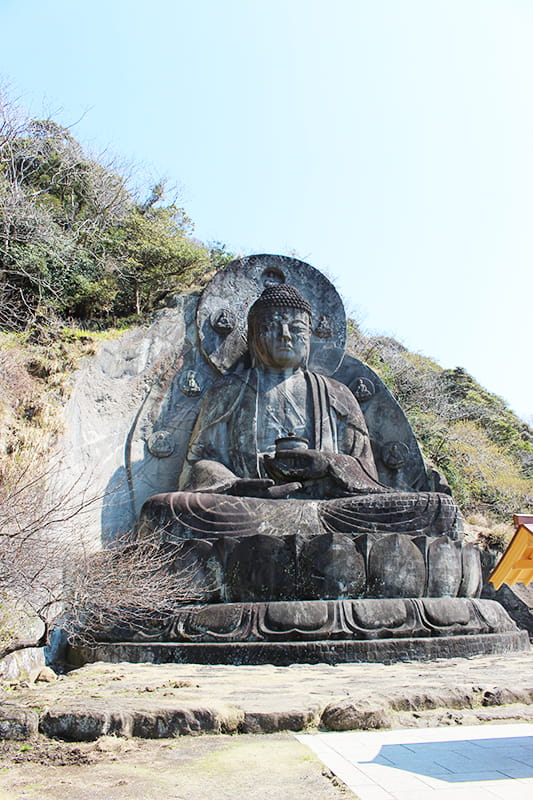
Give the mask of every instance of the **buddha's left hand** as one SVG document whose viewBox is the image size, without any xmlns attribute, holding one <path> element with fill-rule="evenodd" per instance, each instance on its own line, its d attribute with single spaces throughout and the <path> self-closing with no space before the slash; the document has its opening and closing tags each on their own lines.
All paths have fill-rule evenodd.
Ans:
<svg viewBox="0 0 533 800">
<path fill-rule="evenodd" d="M 298 482 L 285 483 L 281 485 L 275 485 L 273 479 L 239 479 L 234 482 L 229 493 L 241 497 L 250 497 L 270 499 L 274 499 L 283 498 L 301 489 L 302 485 Z"/>
<path fill-rule="evenodd" d="M 264 466 L 268 475 L 277 480 L 304 481 L 321 479 L 328 475 L 329 461 L 327 455 L 317 450 L 300 449 L 302 450 L 288 450 L 280 451 L 272 456 L 265 454 L 264 459 Z"/>
</svg>

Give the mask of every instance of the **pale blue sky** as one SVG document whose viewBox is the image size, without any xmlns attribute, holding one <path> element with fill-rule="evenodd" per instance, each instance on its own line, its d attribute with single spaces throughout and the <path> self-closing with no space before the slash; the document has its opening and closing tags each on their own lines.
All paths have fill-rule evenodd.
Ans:
<svg viewBox="0 0 533 800">
<path fill-rule="evenodd" d="M 196 224 L 196 235 L 203 240 L 220 240 L 240 252 L 294 253 L 333 277 L 350 310 L 356 310 L 368 330 L 392 333 L 412 349 L 436 358 L 443 367 L 463 366 L 486 387 L 507 399 L 522 416 L 533 416 L 533 374 L 528 320 L 532 316 L 533 210 L 533 4 L 532 0 L 115 0 L 78 3 L 67 0 L 0 0 L 0 73 L 11 82 L 13 92 L 36 117 L 48 112 L 64 125 L 77 121 L 72 133 L 98 151 L 105 148 L 141 166 L 139 181 L 163 175 L 181 188 L 181 201 Z"/>
</svg>

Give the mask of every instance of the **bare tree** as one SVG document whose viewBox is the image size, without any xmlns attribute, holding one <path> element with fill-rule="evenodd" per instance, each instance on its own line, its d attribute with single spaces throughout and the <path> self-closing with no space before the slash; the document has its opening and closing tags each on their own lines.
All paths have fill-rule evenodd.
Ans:
<svg viewBox="0 0 533 800">
<path fill-rule="evenodd" d="M 0 641 L 0 658 L 21 649 L 44 646 L 48 643 L 51 630 L 60 626 L 71 642 L 90 644 L 126 630 L 131 633 L 147 634 L 161 628 L 179 608 L 202 601 L 204 594 L 193 567 L 181 565 L 178 571 L 169 570 L 169 554 L 157 536 L 141 542 L 132 542 L 126 536 L 112 548 L 96 553 L 65 553 L 65 543 L 51 542 L 49 538 L 35 536 L 24 541 L 17 539 L 0 543 L 0 594 L 3 606 L 13 615 L 22 613 L 40 621 L 40 632 L 22 636 L 7 626 Z"/>
<path fill-rule="evenodd" d="M 51 466 L 46 474 L 33 475 L 27 465 L 13 480 L 4 481 L 0 491 L 0 659 L 17 650 L 47 645 L 52 628 L 59 625 L 73 642 L 90 643 L 121 628 L 140 633 L 159 627 L 184 605 L 201 602 L 211 587 L 206 586 L 194 565 L 180 558 L 180 547 L 166 548 L 157 532 L 138 541 L 131 532 L 123 535 L 108 550 L 89 552 L 83 533 L 83 515 L 98 498 L 80 495 L 75 485 L 50 500 L 45 487 L 59 467 Z M 25 635 L 13 621 L 22 617 L 29 623 L 39 621 L 39 625 L 30 625 L 31 632 Z"/>
</svg>

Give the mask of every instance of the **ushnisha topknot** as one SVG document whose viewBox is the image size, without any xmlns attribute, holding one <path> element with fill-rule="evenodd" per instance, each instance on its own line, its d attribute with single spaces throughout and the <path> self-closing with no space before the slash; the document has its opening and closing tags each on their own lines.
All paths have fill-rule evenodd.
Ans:
<svg viewBox="0 0 533 800">
<path fill-rule="evenodd" d="M 263 309 L 278 308 L 289 308 L 301 310 L 307 312 L 311 317 L 312 313 L 312 309 L 310 304 L 294 286 L 287 284 L 278 284 L 278 285 L 266 288 L 250 308 L 248 316 L 249 318 L 253 316 Z"/>
</svg>

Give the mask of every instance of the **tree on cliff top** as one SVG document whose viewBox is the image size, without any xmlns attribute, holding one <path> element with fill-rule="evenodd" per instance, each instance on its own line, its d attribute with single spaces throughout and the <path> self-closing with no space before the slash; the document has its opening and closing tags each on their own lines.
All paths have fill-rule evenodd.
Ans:
<svg viewBox="0 0 533 800">
<path fill-rule="evenodd" d="M 230 259 L 224 248 L 205 246 L 192 237 L 192 224 L 181 208 L 174 204 L 165 205 L 162 181 L 155 186 L 148 201 L 140 202 L 117 164 L 87 155 L 68 130 L 51 120 L 31 120 L 24 116 L 0 90 L 0 328 L 20 329 L 37 317 L 46 318 L 52 313 L 85 321 L 92 318 L 111 319 L 149 311 L 169 294 L 206 281 L 218 267 Z"/>
</svg>

